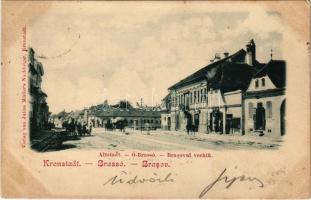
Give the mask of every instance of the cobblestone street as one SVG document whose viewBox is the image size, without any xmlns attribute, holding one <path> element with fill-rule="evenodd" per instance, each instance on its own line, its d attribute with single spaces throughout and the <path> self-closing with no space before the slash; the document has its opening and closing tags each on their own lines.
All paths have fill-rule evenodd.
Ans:
<svg viewBox="0 0 311 200">
<path fill-rule="evenodd" d="M 142 131 L 126 130 L 125 133 L 118 131 L 106 131 L 101 128 L 95 128 L 90 136 L 81 137 L 74 140 L 66 140 L 63 144 L 62 150 L 93 150 L 97 149 L 104 150 L 102 149 L 111 150 L 142 150 L 146 151 L 153 150 L 199 150 L 210 149 L 217 150 L 240 149 L 277 149 L 280 145 L 282 141 L 275 139 L 263 137 L 246 135 L 248 136 L 234 135 L 219 135 L 214 133 L 210 134 L 196 133 L 196 135 L 189 136 L 186 132 L 168 131 L 159 130 L 147 132 L 148 131 Z"/>
</svg>

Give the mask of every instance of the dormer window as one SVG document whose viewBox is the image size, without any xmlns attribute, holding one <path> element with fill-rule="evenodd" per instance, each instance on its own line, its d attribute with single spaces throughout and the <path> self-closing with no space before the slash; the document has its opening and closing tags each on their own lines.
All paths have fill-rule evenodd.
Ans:
<svg viewBox="0 0 311 200">
<path fill-rule="evenodd" d="M 259 81 L 257 79 L 255 82 L 255 88 L 258 88 L 259 86 Z"/>
<path fill-rule="evenodd" d="M 263 78 L 261 80 L 263 88 L 265 85 L 265 79 Z"/>
</svg>

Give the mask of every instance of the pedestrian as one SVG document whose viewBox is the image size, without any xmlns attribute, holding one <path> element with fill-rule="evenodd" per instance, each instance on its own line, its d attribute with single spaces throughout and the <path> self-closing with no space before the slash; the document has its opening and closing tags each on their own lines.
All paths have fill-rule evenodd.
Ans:
<svg viewBox="0 0 311 200">
<path fill-rule="evenodd" d="M 90 123 L 89 130 L 89 135 L 91 135 L 92 129 L 92 123 Z"/>
</svg>

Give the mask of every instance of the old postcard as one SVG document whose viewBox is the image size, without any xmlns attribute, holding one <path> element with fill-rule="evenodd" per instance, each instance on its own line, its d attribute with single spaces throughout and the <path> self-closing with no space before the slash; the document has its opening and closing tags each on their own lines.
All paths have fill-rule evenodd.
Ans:
<svg viewBox="0 0 311 200">
<path fill-rule="evenodd" d="M 310 2 L 303 1 L 125 1 L 2 1 L 2 76 L 1 173 L 2 197 L 58 198 L 251 198 L 310 198 Z"/>
</svg>

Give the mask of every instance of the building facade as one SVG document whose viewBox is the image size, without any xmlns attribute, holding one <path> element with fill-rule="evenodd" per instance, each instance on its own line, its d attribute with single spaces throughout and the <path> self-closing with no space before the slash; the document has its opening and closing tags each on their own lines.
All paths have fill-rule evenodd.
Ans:
<svg viewBox="0 0 311 200">
<path fill-rule="evenodd" d="M 163 101 L 170 106 L 164 114 L 163 112 L 161 118 L 164 129 L 177 130 L 185 131 L 190 124 L 197 131 L 207 133 L 215 132 L 222 134 L 244 134 L 250 131 L 251 122 L 249 121 L 249 117 L 245 111 L 249 108 L 244 105 L 254 100 L 254 91 L 252 91 L 251 86 L 257 76 L 264 76 L 265 69 L 272 68 L 266 66 L 275 66 L 271 60 L 268 64 L 260 63 L 256 60 L 256 47 L 255 43 L 252 39 L 246 46 L 245 51 L 243 48 L 230 56 L 226 51 L 222 58 L 217 53 L 210 64 L 197 71 L 184 79 L 169 87 L 169 98 L 164 98 Z M 273 89 L 285 91 L 285 88 L 273 88 Z M 266 86 L 261 92 L 271 89 Z M 275 97 L 272 101 L 279 101 Z M 277 131 L 276 128 L 270 131 Z M 283 60 L 284 66 L 285 71 L 285 63 Z M 267 79 L 267 86 L 269 81 Z M 268 91 L 266 93 L 272 92 Z"/>
<path fill-rule="evenodd" d="M 31 47 L 29 50 L 29 65 L 28 63 L 29 70 L 28 74 L 29 80 L 29 88 L 28 86 L 29 92 L 29 113 L 30 127 L 31 131 L 33 130 L 44 129 L 47 127 L 49 118 L 49 107 L 47 103 L 47 94 L 43 92 L 41 87 L 42 79 L 43 74 L 44 76 L 44 71 L 42 63 L 40 63 L 35 57 L 35 53 L 34 51 Z"/>
<path fill-rule="evenodd" d="M 92 124 L 93 127 L 105 127 L 106 124 L 113 123 L 119 120 L 125 120 L 126 122 L 127 127 L 132 128 L 136 130 L 143 129 L 148 129 L 146 128 L 154 129 L 161 128 L 161 111 L 145 110 L 136 108 L 132 108 L 127 110 L 121 109 L 112 109 L 100 111 L 92 113 L 89 113 L 88 118 L 88 124 Z"/>
<path fill-rule="evenodd" d="M 286 98 L 285 94 L 286 86 L 286 76 L 285 61 L 272 60 L 266 65 L 258 72 L 254 76 L 244 96 L 245 116 L 245 128 L 246 132 L 253 133 L 258 133 L 261 135 L 267 135 L 272 137 L 276 137 L 281 136 L 285 134 L 285 114 Z"/>
</svg>

